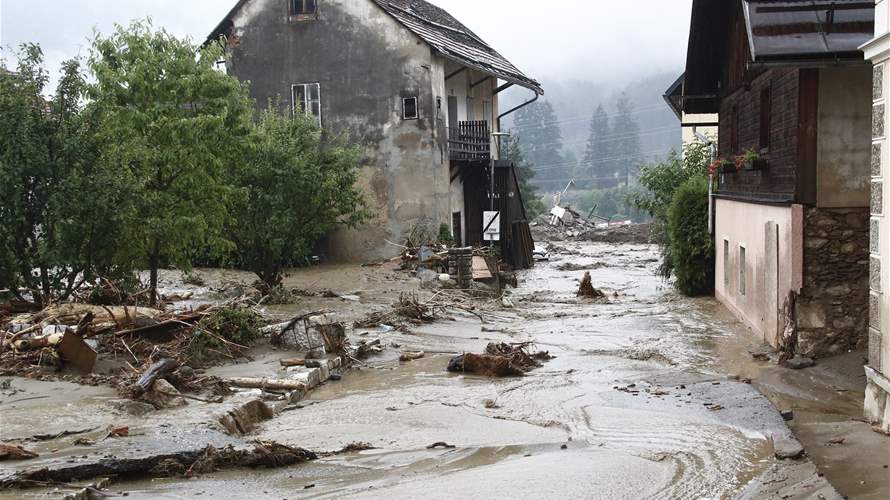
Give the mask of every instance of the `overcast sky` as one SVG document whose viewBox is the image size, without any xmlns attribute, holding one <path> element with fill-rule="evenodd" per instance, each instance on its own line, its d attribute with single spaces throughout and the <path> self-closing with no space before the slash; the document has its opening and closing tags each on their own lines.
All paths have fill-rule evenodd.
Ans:
<svg viewBox="0 0 890 500">
<path fill-rule="evenodd" d="M 538 79 L 573 78 L 597 81 L 623 79 L 660 70 L 680 71 L 685 59 L 691 0 L 636 0 L 630 1 L 576 0 L 432 0 L 436 4 L 446 9 L 523 70 Z M 8 48 L 27 41 L 39 42 L 44 49 L 50 68 L 54 71 L 60 61 L 74 56 L 87 54 L 87 40 L 95 26 L 102 33 L 110 32 L 114 23 L 125 23 L 131 19 L 151 16 L 155 23 L 178 35 L 189 35 L 201 41 L 234 4 L 236 0 L 0 0 L 0 44 L 8 54 Z"/>
</svg>

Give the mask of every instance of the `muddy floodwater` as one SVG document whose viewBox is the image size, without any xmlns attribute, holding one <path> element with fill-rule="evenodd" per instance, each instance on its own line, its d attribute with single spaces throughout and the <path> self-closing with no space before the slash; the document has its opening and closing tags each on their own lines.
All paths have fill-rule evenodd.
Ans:
<svg viewBox="0 0 890 500">
<path fill-rule="evenodd" d="M 511 293 L 512 308 L 498 308 L 484 324 L 474 315 L 460 315 L 404 333 L 387 329 L 355 330 L 353 340 L 379 338 L 392 349 L 315 390 L 300 406 L 265 423 L 252 438 L 277 441 L 319 452 L 337 450 L 352 443 L 367 443 L 376 449 L 327 457 L 295 467 L 265 471 L 229 471 L 192 480 L 161 479 L 117 484 L 112 489 L 134 498 L 510 498 L 817 498 L 837 498 L 837 492 L 819 475 L 810 459 L 778 460 L 775 452 L 800 446 L 774 405 L 746 379 L 760 372 L 744 349 L 758 341 L 712 298 L 691 299 L 680 296 L 654 275 L 659 253 L 653 246 L 561 243 L 549 260 L 520 275 L 520 288 Z M 522 378 L 493 379 L 445 372 L 449 360 L 455 353 L 483 351 L 488 342 L 528 342 L 556 357 Z M 608 300 L 589 301 L 574 297 L 585 268 L 589 268 L 595 286 L 605 292 Z M 377 287 L 384 298 L 408 288 L 405 284 L 372 278 L 364 286 Z M 280 354 L 254 360 L 255 370 L 274 373 Z M 354 318 L 370 310 L 368 292 L 343 315 Z M 399 363 L 398 350 L 425 351 L 425 359 Z M 350 282 L 340 276 L 341 293 L 349 293 Z M 583 270 L 559 271 L 568 262 Z M 277 312 L 285 317 L 295 311 L 285 308 Z"/>
</svg>

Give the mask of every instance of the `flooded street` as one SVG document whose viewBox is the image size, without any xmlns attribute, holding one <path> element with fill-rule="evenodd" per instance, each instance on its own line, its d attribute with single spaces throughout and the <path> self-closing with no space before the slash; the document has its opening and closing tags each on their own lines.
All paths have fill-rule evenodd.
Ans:
<svg viewBox="0 0 890 500">
<path fill-rule="evenodd" d="M 316 451 L 337 450 L 353 443 L 367 443 L 374 450 L 330 456 L 298 467 L 271 471 L 233 471 L 192 480 L 148 480 L 116 486 L 135 498 L 225 497 L 276 498 L 312 497 L 405 498 L 452 498 L 456 496 L 527 498 L 555 495 L 561 498 L 759 498 L 775 494 L 787 498 L 838 496 L 808 460 L 777 460 L 776 451 L 797 453 L 798 444 L 774 406 L 744 378 L 723 368 L 728 364 L 743 370 L 751 364 L 742 348 L 737 360 L 724 361 L 732 343 L 757 343 L 714 299 L 684 299 L 653 275 L 658 250 L 651 246 L 566 243 L 550 259 L 520 276 L 520 288 L 511 296 L 516 308 L 497 311 L 497 320 L 484 323 L 470 315 L 418 328 L 410 333 L 356 330 L 355 335 L 381 337 L 386 344 L 408 350 L 424 350 L 427 358 L 402 364 L 396 355 L 383 355 L 314 391 L 299 407 L 265 423 L 255 438 L 293 444 Z M 494 379 L 445 372 L 451 354 L 482 351 L 488 342 L 530 342 L 556 357 L 522 378 Z M 594 284 L 608 294 L 608 300 L 593 302 L 574 297 L 583 271 L 559 271 L 559 266 L 568 262 L 591 271 Z"/>
</svg>

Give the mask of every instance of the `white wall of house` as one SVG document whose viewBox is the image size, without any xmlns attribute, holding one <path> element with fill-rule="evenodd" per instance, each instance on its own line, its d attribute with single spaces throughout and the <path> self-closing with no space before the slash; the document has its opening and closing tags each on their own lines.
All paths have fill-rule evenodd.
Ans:
<svg viewBox="0 0 890 500">
<path fill-rule="evenodd" d="M 682 143 L 684 147 L 695 143 L 702 142 L 698 135 L 709 137 L 716 145 L 718 138 L 718 128 L 717 124 L 719 120 L 719 114 L 691 114 L 683 113 L 681 122 L 682 126 Z"/>
<path fill-rule="evenodd" d="M 493 77 L 489 78 L 473 88 L 472 83 L 480 82 L 489 75 L 471 69 L 467 69 L 445 81 L 446 97 L 443 102 L 444 113 L 448 115 L 448 95 L 457 99 L 458 121 L 479 120 L 485 120 L 489 122 L 489 127 L 492 132 L 496 132 L 498 109 L 498 96 L 494 93 L 498 85 L 498 79 Z M 445 74 L 450 75 L 464 66 L 457 63 L 448 61 L 445 66 Z M 491 153 L 495 154 L 494 144 Z M 449 127 L 456 126 L 449 123 Z"/>
<path fill-rule="evenodd" d="M 780 311 L 791 290 L 799 290 L 801 285 L 802 221 L 801 207 L 777 206 L 718 199 L 716 203 L 715 246 L 717 254 L 715 284 L 717 298 L 747 324 L 761 339 L 777 347 L 784 327 Z M 745 248 L 744 267 L 741 262 L 741 248 Z"/>
<path fill-rule="evenodd" d="M 890 216 L 888 204 L 890 200 L 890 143 L 887 139 L 890 120 L 888 113 L 890 88 L 890 0 L 877 0 L 875 15 L 875 37 L 863 47 L 866 58 L 871 60 L 874 66 L 872 76 L 873 101 L 871 134 L 872 140 L 872 156 L 869 162 L 871 179 L 871 216 L 870 281 L 871 287 L 869 321 L 869 364 L 865 371 L 868 380 L 864 405 L 865 416 L 870 422 L 878 425 L 886 432 L 890 432 Z"/>
</svg>

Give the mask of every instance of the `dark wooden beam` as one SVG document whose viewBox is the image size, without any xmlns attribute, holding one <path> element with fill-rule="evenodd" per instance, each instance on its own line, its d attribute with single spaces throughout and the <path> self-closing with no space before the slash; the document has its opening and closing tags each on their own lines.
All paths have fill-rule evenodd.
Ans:
<svg viewBox="0 0 890 500">
<path fill-rule="evenodd" d="M 474 88 L 479 85 L 491 79 L 491 76 L 486 76 L 486 77 L 479 81 L 478 82 L 472 83 L 470 88 Z"/>
<path fill-rule="evenodd" d="M 497 94 L 515 85 L 513 84 L 515 83 L 510 83 L 508 82 L 503 85 L 499 86 L 495 91 L 494 94 Z"/>
<path fill-rule="evenodd" d="M 446 81 L 456 76 L 461 73 L 467 69 L 466 67 L 461 67 L 461 68 L 447 75 L 446 74 L 445 81 Z"/>
</svg>

